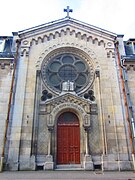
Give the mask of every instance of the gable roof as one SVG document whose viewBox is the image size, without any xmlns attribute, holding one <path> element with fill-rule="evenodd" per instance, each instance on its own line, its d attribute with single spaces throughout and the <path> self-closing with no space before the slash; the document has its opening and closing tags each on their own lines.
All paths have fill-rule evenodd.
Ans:
<svg viewBox="0 0 135 180">
<path fill-rule="evenodd" d="M 91 32 L 95 34 L 95 35 L 106 36 L 110 38 L 114 38 L 117 37 L 117 34 L 103 29 L 89 24 L 72 18 L 70 17 L 66 17 L 58 20 L 53 21 L 43 24 L 33 27 L 23 30 L 18 32 L 19 37 L 29 37 L 33 35 L 36 35 L 43 32 L 46 32 L 58 29 L 58 28 L 62 28 L 66 26 L 68 26 L 76 28 L 80 30 L 82 30 L 86 32 L 87 33 Z"/>
</svg>

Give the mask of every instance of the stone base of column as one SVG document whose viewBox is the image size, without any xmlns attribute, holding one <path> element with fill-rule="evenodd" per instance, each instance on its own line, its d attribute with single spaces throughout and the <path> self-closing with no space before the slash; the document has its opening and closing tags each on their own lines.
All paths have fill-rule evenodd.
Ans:
<svg viewBox="0 0 135 180">
<path fill-rule="evenodd" d="M 33 154 L 31 157 L 25 156 L 20 156 L 20 159 L 19 170 L 35 170 L 36 168 L 35 157 Z"/>
<path fill-rule="evenodd" d="M 0 172 L 4 171 L 3 170 L 3 165 L 4 157 L 1 157 L 0 160 Z"/>
<path fill-rule="evenodd" d="M 4 170 L 13 171 L 18 171 L 19 163 L 18 162 L 8 161 L 9 162 L 5 165 Z"/>
<path fill-rule="evenodd" d="M 127 154 L 121 154 L 119 155 L 120 159 L 118 161 L 117 157 L 117 153 L 116 155 L 112 154 L 107 154 L 109 155 L 104 155 L 103 158 L 103 170 L 108 171 L 106 170 L 111 171 L 109 170 L 114 171 L 120 171 L 133 170 L 133 163 L 130 159 L 129 161 Z"/>
<path fill-rule="evenodd" d="M 84 169 L 87 170 L 93 170 L 94 168 L 92 160 L 91 155 L 85 155 L 84 160 Z"/>
<path fill-rule="evenodd" d="M 46 161 L 44 165 L 44 170 L 53 170 L 54 168 L 54 164 L 52 155 L 47 155 L 46 157 Z"/>
</svg>

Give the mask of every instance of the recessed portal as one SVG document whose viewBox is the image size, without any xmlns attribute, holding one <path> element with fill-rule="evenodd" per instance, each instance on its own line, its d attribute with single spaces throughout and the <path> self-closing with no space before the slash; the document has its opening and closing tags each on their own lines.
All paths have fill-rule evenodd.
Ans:
<svg viewBox="0 0 135 180">
<path fill-rule="evenodd" d="M 74 113 L 70 112 L 66 112 L 62 114 L 61 114 L 58 119 L 57 124 L 57 164 L 80 164 L 80 127 L 78 118 Z"/>
</svg>

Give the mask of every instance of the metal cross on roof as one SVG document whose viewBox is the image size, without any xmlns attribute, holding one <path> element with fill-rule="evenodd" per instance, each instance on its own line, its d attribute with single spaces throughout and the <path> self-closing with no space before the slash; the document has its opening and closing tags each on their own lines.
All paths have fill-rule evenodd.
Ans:
<svg viewBox="0 0 135 180">
<path fill-rule="evenodd" d="M 69 18 L 70 17 L 69 14 L 71 12 L 73 12 L 73 9 L 70 9 L 68 5 L 66 10 L 65 8 L 64 11 L 65 12 L 67 12 L 67 16 L 65 16 Z"/>
</svg>

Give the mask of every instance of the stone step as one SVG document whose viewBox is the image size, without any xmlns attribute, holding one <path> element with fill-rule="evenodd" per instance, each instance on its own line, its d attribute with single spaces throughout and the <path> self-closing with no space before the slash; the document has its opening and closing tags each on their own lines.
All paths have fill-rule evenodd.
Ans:
<svg viewBox="0 0 135 180">
<path fill-rule="evenodd" d="M 54 170 L 84 170 L 84 169 L 81 164 L 70 164 L 68 165 L 56 165 L 56 169 Z"/>
</svg>

